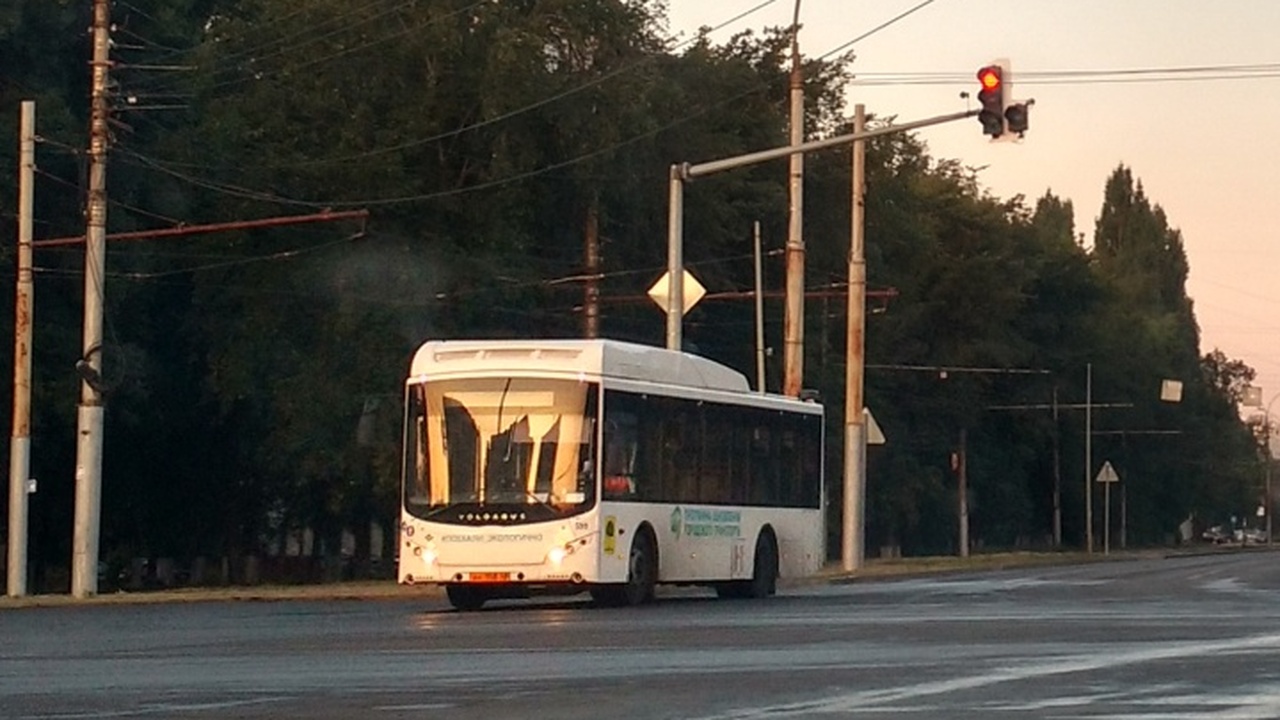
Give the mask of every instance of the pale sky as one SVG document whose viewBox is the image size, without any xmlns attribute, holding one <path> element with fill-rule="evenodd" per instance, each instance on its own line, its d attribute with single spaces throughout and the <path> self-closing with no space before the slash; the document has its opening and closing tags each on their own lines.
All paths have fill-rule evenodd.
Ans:
<svg viewBox="0 0 1280 720">
<path fill-rule="evenodd" d="M 953 158 L 982 169 L 979 180 L 997 197 L 1027 196 L 1030 205 L 1047 190 L 1075 204 L 1077 228 L 1090 246 L 1106 179 L 1120 162 L 1130 167 L 1151 201 L 1163 207 L 1171 226 L 1181 230 L 1191 270 L 1186 291 L 1194 299 L 1203 353 L 1216 348 L 1256 369 L 1265 402 L 1280 395 L 1280 147 L 1280 0 L 936 0 L 854 44 L 853 71 L 865 77 L 848 87 L 849 113 L 858 101 L 871 113 L 907 122 L 967 109 L 962 90 L 976 95 L 976 69 L 999 57 L 1012 61 L 1014 99 L 1035 98 L 1028 135 L 1021 143 L 989 143 L 975 118 L 915 131 L 935 158 Z M 800 0 L 800 51 L 807 57 L 821 56 L 928 0 Z M 763 3 L 764 7 L 711 36 L 722 43 L 736 31 L 790 25 L 796 0 L 669 0 L 670 32 L 688 37 L 700 26 L 716 26 Z M 932 84 L 882 83 L 882 73 L 943 75 L 944 81 Z M 1140 77 L 1139 82 L 1115 82 L 1114 70 L 1176 69 L 1179 73 Z M 1191 73 L 1184 69 L 1263 64 L 1259 71 L 1231 67 Z M 1068 76 L 1052 81 L 1045 74 L 1063 72 Z M 1280 400 L 1270 407 L 1280 417 Z"/>
</svg>

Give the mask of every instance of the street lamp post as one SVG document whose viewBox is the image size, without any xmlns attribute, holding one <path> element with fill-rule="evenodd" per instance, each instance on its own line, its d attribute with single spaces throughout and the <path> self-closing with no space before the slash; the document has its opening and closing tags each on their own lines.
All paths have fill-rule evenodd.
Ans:
<svg viewBox="0 0 1280 720">
<path fill-rule="evenodd" d="M 1264 453 L 1264 486 L 1263 513 L 1267 546 L 1272 544 L 1273 524 L 1272 466 L 1273 462 L 1271 446 L 1271 408 L 1275 401 L 1280 398 L 1280 393 L 1275 394 L 1264 406 L 1262 402 L 1262 387 L 1247 387 L 1242 404 L 1248 407 L 1257 407 L 1263 409 L 1262 424 L 1264 435 L 1263 449 Z"/>
</svg>

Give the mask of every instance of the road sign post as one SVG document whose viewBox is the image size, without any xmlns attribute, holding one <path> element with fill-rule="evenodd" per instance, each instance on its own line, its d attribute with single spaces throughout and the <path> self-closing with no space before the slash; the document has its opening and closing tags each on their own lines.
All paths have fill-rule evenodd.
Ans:
<svg viewBox="0 0 1280 720">
<path fill-rule="evenodd" d="M 1110 519 L 1110 489 L 1113 484 L 1120 481 L 1118 475 L 1109 461 L 1105 461 L 1095 480 L 1104 485 L 1104 555 L 1109 553 Z"/>
</svg>

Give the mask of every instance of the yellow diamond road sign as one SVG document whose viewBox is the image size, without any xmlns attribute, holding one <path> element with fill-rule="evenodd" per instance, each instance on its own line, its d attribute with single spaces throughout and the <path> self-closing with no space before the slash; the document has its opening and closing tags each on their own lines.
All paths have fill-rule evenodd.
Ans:
<svg viewBox="0 0 1280 720">
<path fill-rule="evenodd" d="M 686 269 L 683 273 L 683 301 L 682 316 L 694 307 L 705 294 L 706 290 L 701 283 Z M 668 306 L 669 280 L 670 273 L 668 271 L 654 283 L 648 291 L 648 294 L 661 309 L 666 310 Z"/>
</svg>

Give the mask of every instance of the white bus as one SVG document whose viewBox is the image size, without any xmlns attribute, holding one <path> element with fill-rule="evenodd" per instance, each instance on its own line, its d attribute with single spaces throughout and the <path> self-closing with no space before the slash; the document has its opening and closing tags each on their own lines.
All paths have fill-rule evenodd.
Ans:
<svg viewBox="0 0 1280 720">
<path fill-rule="evenodd" d="M 640 604 L 652 600 L 656 583 L 710 586 L 724 597 L 764 597 L 774 593 L 778 578 L 812 575 L 824 563 L 823 408 L 817 403 L 750 391 L 745 376 L 715 362 L 686 353 L 609 340 L 458 340 L 426 342 L 415 354 L 407 382 L 398 576 L 400 584 L 442 584 L 454 608 L 475 610 L 491 599 L 586 591 L 602 604 Z"/>
</svg>

